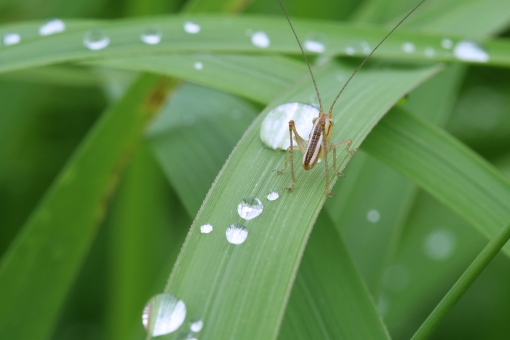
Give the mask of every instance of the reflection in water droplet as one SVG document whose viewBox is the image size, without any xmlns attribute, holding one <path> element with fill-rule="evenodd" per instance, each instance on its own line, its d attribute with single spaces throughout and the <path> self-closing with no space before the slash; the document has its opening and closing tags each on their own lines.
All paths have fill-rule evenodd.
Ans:
<svg viewBox="0 0 510 340">
<path fill-rule="evenodd" d="M 272 191 L 266 196 L 267 200 L 272 201 L 274 201 L 279 198 L 279 196 L 278 192 L 274 191 Z"/>
<path fill-rule="evenodd" d="M 251 37 L 251 41 L 254 46 L 261 48 L 266 48 L 270 46 L 270 40 L 266 33 L 262 32 L 255 32 Z"/>
<path fill-rule="evenodd" d="M 351 55 L 351 56 L 355 54 L 356 52 L 354 48 L 349 46 L 349 48 L 348 46 L 345 50 L 345 52 L 347 55 Z"/>
<path fill-rule="evenodd" d="M 202 70 L 203 68 L 203 64 L 200 62 L 195 62 L 194 64 L 194 68 L 197 70 Z"/>
<path fill-rule="evenodd" d="M 312 119 L 319 116 L 319 109 L 313 106 L 301 103 L 294 102 L 280 105 L 269 112 L 264 119 L 261 126 L 260 137 L 263 143 L 270 148 L 277 150 L 278 149 L 286 150 L 290 146 L 289 127 L 288 123 L 290 120 L 294 120 L 296 129 L 301 136 L 308 136 L 313 126 Z"/>
<path fill-rule="evenodd" d="M 453 45 L 453 41 L 450 39 L 446 38 L 441 41 L 441 46 L 446 49 L 451 49 Z"/>
<path fill-rule="evenodd" d="M 374 223 L 378 222 L 380 218 L 380 214 L 379 211 L 375 210 L 369 210 L 367 214 L 367 220 L 373 223 Z"/>
<path fill-rule="evenodd" d="M 397 292 L 404 290 L 408 286 L 410 279 L 410 275 L 408 269 L 401 265 L 391 265 L 386 268 L 384 275 L 384 282 L 386 287 L 390 290 Z"/>
<path fill-rule="evenodd" d="M 207 223 L 207 224 L 202 225 L 200 228 L 201 233 L 207 234 L 213 231 L 213 226 L 211 224 Z"/>
<path fill-rule="evenodd" d="M 426 256 L 433 260 L 439 261 L 440 260 L 444 260 L 451 256 L 454 253 L 456 245 L 456 237 L 451 231 L 442 229 L 437 230 L 433 231 L 425 238 L 423 245 L 423 250 Z"/>
<path fill-rule="evenodd" d="M 415 45 L 412 43 L 410 42 L 406 42 L 402 44 L 402 50 L 406 53 L 414 53 L 415 51 Z"/>
<path fill-rule="evenodd" d="M 62 32 L 64 31 L 66 27 L 64 22 L 60 19 L 53 19 L 48 21 L 39 28 L 39 34 L 43 36 L 45 36 L 57 33 Z"/>
<path fill-rule="evenodd" d="M 246 197 L 239 203 L 238 208 L 238 213 L 241 218 L 248 220 L 250 220 L 258 216 L 262 213 L 263 210 L 263 206 L 261 202 L 258 198 L 252 197 Z"/>
<path fill-rule="evenodd" d="M 243 243 L 246 239 L 248 235 L 248 232 L 246 228 L 242 225 L 238 223 L 233 223 L 226 231 L 226 237 L 228 241 L 229 242 L 233 244 L 239 244 Z"/>
<path fill-rule="evenodd" d="M 144 308 L 142 316 L 142 322 L 146 330 L 147 331 L 152 330 L 151 336 L 157 336 L 171 333 L 178 329 L 183 323 L 186 316 L 186 307 L 183 301 L 168 293 L 162 293 L 151 298 Z"/>
<path fill-rule="evenodd" d="M 429 57 L 433 57 L 435 54 L 436 53 L 434 48 L 430 47 L 426 47 L 428 48 L 425 48 L 424 52 L 425 56 Z"/>
<path fill-rule="evenodd" d="M 109 45 L 110 41 L 109 37 L 102 31 L 100 30 L 91 30 L 86 32 L 84 38 L 83 42 L 85 46 L 91 50 L 99 50 L 103 49 Z"/>
<path fill-rule="evenodd" d="M 145 43 L 147 44 L 154 45 L 160 43 L 162 36 L 162 32 L 158 29 L 153 27 L 149 27 L 140 35 L 140 39 Z"/>
<path fill-rule="evenodd" d="M 190 325 L 190 329 L 191 331 L 196 333 L 201 331 L 203 327 L 204 324 L 202 320 L 200 319 L 195 319 L 194 321 L 193 319 Z"/>
<path fill-rule="evenodd" d="M 21 41 L 21 37 L 19 34 L 15 33 L 6 33 L 3 37 L 3 44 L 6 46 L 17 44 Z"/>
<path fill-rule="evenodd" d="M 485 62 L 489 61 L 489 54 L 480 47 L 477 43 L 470 41 L 460 41 L 455 47 L 453 52 L 456 58 L 460 60 L 476 62 Z"/>
<path fill-rule="evenodd" d="M 186 22 L 185 22 L 183 27 L 186 33 L 195 34 L 199 33 L 201 29 L 200 25 L 189 21 L 188 21 Z"/>
</svg>

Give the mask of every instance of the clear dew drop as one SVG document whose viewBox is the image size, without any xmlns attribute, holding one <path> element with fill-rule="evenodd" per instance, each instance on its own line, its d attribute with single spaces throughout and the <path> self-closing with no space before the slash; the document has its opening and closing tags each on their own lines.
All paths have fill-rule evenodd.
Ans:
<svg viewBox="0 0 510 340">
<path fill-rule="evenodd" d="M 200 228 L 201 233 L 206 234 L 207 234 L 213 231 L 213 226 L 211 224 L 207 223 L 207 224 L 202 225 Z"/>
<path fill-rule="evenodd" d="M 490 58 L 488 53 L 480 47 L 477 43 L 470 41 L 461 41 L 454 47 L 453 53 L 456 58 L 460 60 L 483 63 L 488 62 Z"/>
<path fill-rule="evenodd" d="M 354 55 L 355 55 L 356 51 L 354 48 L 349 46 L 350 47 L 346 47 L 345 52 L 346 54 L 351 56 Z"/>
<path fill-rule="evenodd" d="M 86 32 L 84 38 L 83 42 L 85 47 L 89 48 L 91 50 L 100 50 L 105 48 L 109 45 L 110 41 L 110 39 L 103 31 L 99 30 L 91 30 Z"/>
<path fill-rule="evenodd" d="M 196 34 L 200 32 L 201 28 L 202 27 L 198 24 L 188 21 L 186 21 L 183 26 L 185 32 L 189 33 L 190 34 Z"/>
<path fill-rule="evenodd" d="M 451 39 L 445 38 L 441 40 L 441 46 L 445 49 L 451 49 L 453 46 L 453 41 Z"/>
<path fill-rule="evenodd" d="M 18 44 L 21 40 L 21 36 L 17 33 L 6 33 L 3 37 L 2 41 L 5 46 L 13 45 Z"/>
<path fill-rule="evenodd" d="M 195 319 L 191 321 L 190 326 L 190 330 L 195 333 L 200 332 L 202 329 L 204 324 L 202 320 L 200 319 Z"/>
<path fill-rule="evenodd" d="M 266 196 L 267 200 L 272 201 L 278 200 L 279 196 L 278 192 L 274 191 L 272 191 Z"/>
<path fill-rule="evenodd" d="M 264 32 L 255 32 L 251 37 L 251 41 L 254 46 L 261 48 L 266 48 L 270 46 L 270 40 L 266 33 Z"/>
<path fill-rule="evenodd" d="M 369 212 L 368 210 L 367 217 L 366 215 L 368 221 L 374 223 L 378 222 L 380 219 L 380 215 L 379 211 L 375 210 L 370 210 Z"/>
<path fill-rule="evenodd" d="M 444 260 L 450 257 L 454 253 L 456 246 L 456 237 L 451 231 L 443 229 L 438 229 L 431 232 L 425 239 L 423 243 L 423 251 L 425 255 L 429 258 L 433 260 L 439 261 Z"/>
<path fill-rule="evenodd" d="M 248 234 L 248 230 L 241 224 L 238 223 L 234 223 L 227 228 L 226 233 L 226 237 L 228 242 L 234 244 L 240 244 L 244 242 L 247 238 Z"/>
<path fill-rule="evenodd" d="M 268 147 L 275 150 L 286 150 L 290 145 L 290 140 L 288 123 L 290 120 L 294 120 L 296 129 L 301 136 L 308 136 L 309 133 L 313 126 L 312 120 L 319 115 L 319 109 L 311 105 L 295 102 L 280 105 L 269 112 L 264 119 L 261 126 L 260 137 L 263 143 Z"/>
<path fill-rule="evenodd" d="M 140 35 L 140 39 L 145 43 L 151 45 L 159 44 L 161 41 L 162 36 L 162 32 L 158 29 L 154 27 L 149 27 Z"/>
<path fill-rule="evenodd" d="M 312 33 L 306 37 L 303 45 L 305 49 L 311 52 L 320 53 L 321 53 L 325 52 L 326 48 L 326 40 L 324 36 L 320 34 L 316 33 Z"/>
<path fill-rule="evenodd" d="M 409 53 L 410 54 L 415 52 L 415 45 L 413 43 L 409 42 L 406 42 L 402 44 L 402 49 L 405 53 Z"/>
<path fill-rule="evenodd" d="M 195 62 L 194 64 L 194 68 L 197 70 L 202 70 L 203 68 L 203 63 L 199 62 Z"/>
<path fill-rule="evenodd" d="M 184 322 L 186 315 L 186 307 L 183 301 L 168 293 L 162 293 L 151 298 L 144 308 L 142 316 L 142 322 L 146 330 L 147 331 L 152 330 L 151 336 L 158 336 L 171 333 L 177 330 Z"/>
<path fill-rule="evenodd" d="M 65 31 L 66 27 L 65 23 L 60 19 L 52 19 L 50 20 L 49 20 L 39 28 L 39 31 L 38 31 L 41 36 L 45 36 L 54 34 L 59 33 Z"/>
<path fill-rule="evenodd" d="M 424 51 L 425 56 L 430 57 L 431 57 L 435 56 L 436 52 L 434 48 L 430 47 L 426 47 Z"/>
<path fill-rule="evenodd" d="M 258 198 L 254 197 L 246 197 L 239 203 L 238 208 L 238 213 L 240 217 L 246 220 L 250 220 L 258 216 L 262 213 L 263 209 L 263 207 L 262 203 Z"/>
</svg>

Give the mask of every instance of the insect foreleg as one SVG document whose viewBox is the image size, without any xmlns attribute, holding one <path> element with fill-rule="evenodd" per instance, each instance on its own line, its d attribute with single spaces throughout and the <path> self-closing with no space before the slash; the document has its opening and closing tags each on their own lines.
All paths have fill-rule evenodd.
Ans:
<svg viewBox="0 0 510 340">
<path fill-rule="evenodd" d="M 345 176 L 345 175 L 337 170 L 337 155 L 336 148 L 341 145 L 346 144 L 346 146 L 345 150 L 352 155 L 354 154 L 357 149 L 351 150 L 350 149 L 351 143 L 352 145 L 352 141 L 351 139 L 347 139 L 339 142 L 332 143 L 331 142 L 330 147 L 333 152 L 333 162 L 334 168 L 337 174 L 337 176 Z"/>
<path fill-rule="evenodd" d="M 298 148 L 303 154 L 303 144 L 305 141 L 300 137 L 295 128 L 294 120 L 290 120 L 289 123 L 289 131 L 290 145 L 287 149 L 284 168 L 278 171 L 277 170 L 277 175 L 283 173 L 287 168 L 287 164 L 290 156 L 290 163 L 292 182 L 291 186 L 284 189 L 290 192 L 294 188 L 296 181 L 294 169 L 294 160 L 293 153 L 294 151 L 293 140 L 295 138 L 298 143 Z"/>
</svg>

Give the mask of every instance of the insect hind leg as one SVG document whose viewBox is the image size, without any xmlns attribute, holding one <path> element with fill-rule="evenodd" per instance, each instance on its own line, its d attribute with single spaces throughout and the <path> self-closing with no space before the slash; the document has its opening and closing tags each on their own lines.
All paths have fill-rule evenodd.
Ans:
<svg viewBox="0 0 510 340">
<path fill-rule="evenodd" d="M 352 155 L 358 150 L 356 149 L 350 150 L 350 146 L 352 145 L 352 141 L 351 139 L 347 139 L 339 142 L 331 143 L 330 146 L 333 152 L 333 165 L 336 172 L 337 176 L 345 176 L 345 175 L 337 170 L 337 155 L 336 148 L 341 145 L 346 144 L 346 149 L 345 147 L 346 152 Z"/>
</svg>

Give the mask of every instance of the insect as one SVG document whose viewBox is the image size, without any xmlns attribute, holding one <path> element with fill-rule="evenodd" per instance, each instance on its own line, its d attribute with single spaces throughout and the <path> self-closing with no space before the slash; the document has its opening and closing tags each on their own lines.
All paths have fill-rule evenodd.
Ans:
<svg viewBox="0 0 510 340">
<path fill-rule="evenodd" d="M 313 127 L 310 132 L 308 140 L 303 139 L 298 133 L 293 120 L 289 121 L 289 125 L 290 145 L 287 149 L 284 168 L 276 172 L 281 175 L 287 168 L 289 161 L 290 166 L 292 182 L 290 187 L 284 189 L 289 192 L 292 191 L 296 183 L 294 164 L 294 153 L 295 149 L 293 139 L 296 141 L 298 149 L 303 156 L 302 167 L 306 170 L 313 169 L 320 159 L 324 161 L 326 176 L 325 190 L 328 197 L 332 197 L 329 181 L 328 153 L 333 150 L 333 166 L 337 176 L 345 176 L 337 170 L 337 147 L 345 144 L 345 151 L 353 155 L 357 149 L 350 149 L 353 140 L 348 139 L 337 142 L 330 142 L 334 123 L 332 116 L 332 111 L 337 101 L 342 93 L 354 76 L 384 41 L 422 4 L 427 0 L 423 0 L 419 3 L 382 39 L 360 64 L 351 75 L 335 98 L 327 114 L 324 113 L 322 102 L 312 70 L 300 41 L 290 20 L 282 4 L 281 0 L 278 1 L 300 48 L 301 52 L 309 70 L 319 103 L 319 116 L 313 120 Z"/>
</svg>

